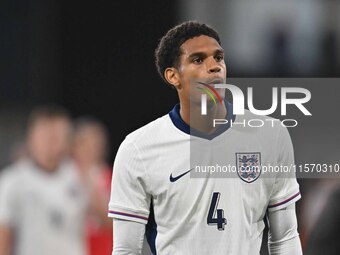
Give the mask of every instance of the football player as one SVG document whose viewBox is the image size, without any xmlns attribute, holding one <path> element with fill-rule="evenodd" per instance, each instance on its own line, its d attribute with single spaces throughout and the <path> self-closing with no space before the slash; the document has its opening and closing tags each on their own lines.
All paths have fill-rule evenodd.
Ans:
<svg viewBox="0 0 340 255">
<path fill-rule="evenodd" d="M 253 128 L 236 125 L 232 126 L 230 122 L 241 123 L 255 116 L 248 111 L 243 116 L 234 116 L 233 105 L 225 99 L 225 90 L 213 87 L 212 84 L 225 84 L 227 73 L 223 50 L 218 33 L 208 25 L 190 21 L 171 28 L 160 41 L 155 53 L 157 69 L 164 81 L 176 89 L 179 97 L 179 103 L 169 113 L 128 135 L 121 145 L 115 158 L 109 207 L 109 216 L 113 218 L 114 226 L 114 255 L 129 254 L 141 254 L 145 232 L 153 254 L 195 255 L 200 254 L 223 254 L 240 255 L 259 254 L 265 226 L 263 220 L 267 215 L 269 226 L 269 254 L 282 254 L 297 255 L 302 254 L 297 225 L 295 203 L 300 197 L 299 186 L 294 175 L 283 175 L 279 173 L 272 175 L 261 174 L 261 165 L 294 165 L 294 160 L 292 144 L 287 129 L 278 124 L 274 127 Z M 211 175 L 197 176 L 195 172 L 198 165 L 216 164 L 232 165 L 237 172 L 229 174 L 227 178 L 215 178 Z M 210 94 L 205 116 L 201 110 L 201 94 Z M 214 127 L 210 124 L 213 119 L 226 119 L 228 124 Z"/>
</svg>

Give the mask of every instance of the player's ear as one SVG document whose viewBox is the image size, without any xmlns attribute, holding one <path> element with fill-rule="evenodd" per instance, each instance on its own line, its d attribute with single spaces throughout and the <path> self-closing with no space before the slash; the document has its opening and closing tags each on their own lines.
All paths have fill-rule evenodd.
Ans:
<svg viewBox="0 0 340 255">
<path fill-rule="evenodd" d="M 169 67 L 171 68 L 166 68 L 166 70 L 164 72 L 164 76 L 167 82 L 173 86 L 178 90 L 181 88 L 180 84 L 180 80 L 178 70 L 174 67 Z"/>
</svg>

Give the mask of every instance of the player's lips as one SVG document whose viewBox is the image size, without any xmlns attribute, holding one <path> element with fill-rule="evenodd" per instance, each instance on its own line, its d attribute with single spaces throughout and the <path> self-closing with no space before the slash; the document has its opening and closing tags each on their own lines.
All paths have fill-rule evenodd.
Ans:
<svg viewBox="0 0 340 255">
<path fill-rule="evenodd" d="M 209 84 L 224 84 L 224 79 L 220 78 L 216 78 L 216 79 L 209 80 L 206 82 L 204 83 Z"/>
</svg>

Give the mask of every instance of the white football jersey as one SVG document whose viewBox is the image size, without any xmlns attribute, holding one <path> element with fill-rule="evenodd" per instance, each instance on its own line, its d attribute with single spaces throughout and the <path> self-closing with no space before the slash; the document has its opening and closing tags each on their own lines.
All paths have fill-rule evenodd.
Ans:
<svg viewBox="0 0 340 255">
<path fill-rule="evenodd" d="M 13 254 L 20 255 L 82 255 L 86 254 L 84 235 L 84 218 L 86 214 L 87 203 L 87 199 L 73 164 L 69 162 L 64 162 L 54 173 L 47 173 L 39 168 L 36 164 L 29 160 L 24 160 L 8 167 L 1 173 L 0 180 L 0 223 L 11 227 L 14 232 Z"/>
<path fill-rule="evenodd" d="M 240 125 L 225 125 L 209 136 L 204 137 L 190 136 L 190 129 L 179 116 L 179 104 L 169 114 L 154 121 L 127 136 L 121 145 L 115 159 L 112 182 L 112 191 L 109 206 L 109 217 L 148 224 L 146 232 L 150 246 L 154 254 L 169 255 L 186 255 L 215 254 L 244 255 L 259 254 L 264 227 L 263 219 L 267 211 L 281 209 L 297 201 L 300 197 L 299 187 L 294 174 L 280 176 L 282 173 L 266 174 L 261 166 L 290 165 L 294 163 L 293 149 L 289 133 L 280 123 L 272 127 L 251 128 Z M 216 175 L 197 173 L 196 169 L 203 172 L 204 168 L 197 168 L 196 163 L 200 166 L 210 164 L 216 166 L 216 162 L 222 165 L 230 165 L 236 171 L 224 176 L 225 172 Z M 228 115 L 227 120 L 241 123 L 251 118 L 265 118 L 253 115 L 248 110 L 244 116 L 232 116 L 232 104 L 227 104 Z M 242 171 L 248 166 L 255 166 L 256 171 Z M 192 147 L 196 143 L 201 147 Z"/>
</svg>

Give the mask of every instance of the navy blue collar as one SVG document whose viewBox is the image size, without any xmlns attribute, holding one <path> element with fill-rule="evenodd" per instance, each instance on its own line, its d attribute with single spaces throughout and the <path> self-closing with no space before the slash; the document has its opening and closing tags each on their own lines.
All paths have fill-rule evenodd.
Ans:
<svg viewBox="0 0 340 255">
<path fill-rule="evenodd" d="M 199 131 L 192 128 L 184 122 L 180 115 L 180 105 L 179 103 L 175 105 L 173 109 L 169 112 L 169 115 L 173 123 L 178 129 L 187 134 L 195 136 L 206 139 L 211 140 L 226 131 L 230 128 L 231 124 L 235 119 L 236 115 L 233 115 L 233 105 L 226 100 L 224 100 L 227 110 L 227 114 L 226 118 L 228 121 L 228 123 L 223 125 L 219 125 L 218 127 L 213 133 L 209 134 L 204 133 Z"/>
</svg>

